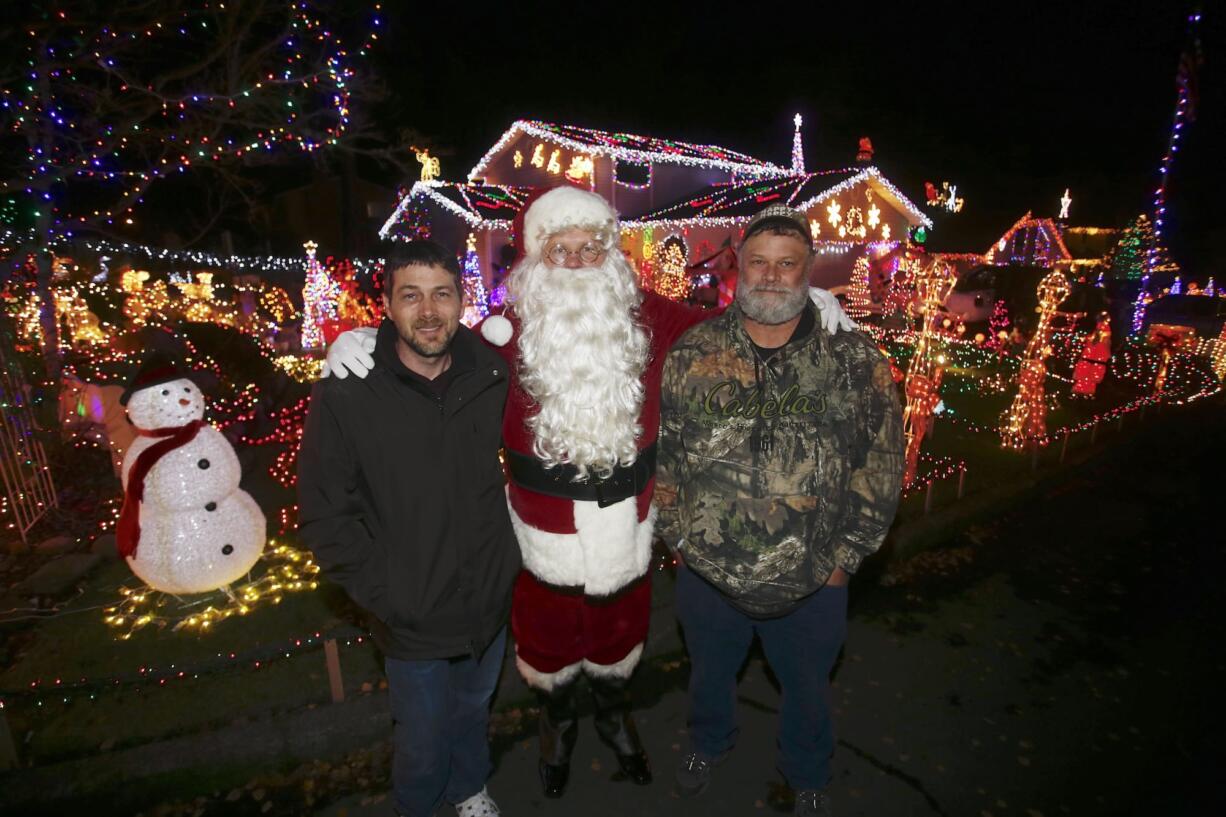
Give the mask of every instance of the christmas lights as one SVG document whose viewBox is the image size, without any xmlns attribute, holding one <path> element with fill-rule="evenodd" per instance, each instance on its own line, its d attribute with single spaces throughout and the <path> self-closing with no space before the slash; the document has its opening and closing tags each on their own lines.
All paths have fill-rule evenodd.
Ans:
<svg viewBox="0 0 1226 817">
<path fill-rule="evenodd" d="M 922 440 L 931 428 L 932 414 L 940 398 L 939 390 L 946 360 L 937 342 L 936 324 L 940 309 L 956 281 L 951 267 L 938 261 L 924 267 L 916 277 L 917 300 L 916 305 L 921 328 L 906 374 L 904 392 L 907 399 L 903 414 L 904 435 L 906 439 L 904 485 L 910 485 L 916 477 Z"/>
<path fill-rule="evenodd" d="M 471 228 L 510 230 L 515 216 L 525 203 L 531 188 L 500 185 L 477 185 L 457 183 L 426 183 L 418 182 L 401 198 L 392 214 L 379 230 L 380 239 L 411 240 L 419 236 L 402 228 L 404 224 L 411 223 L 411 216 L 423 203 L 432 202 L 463 219 Z"/>
<path fill-rule="evenodd" d="M 465 300 L 464 312 L 460 320 L 468 327 L 473 327 L 489 314 L 489 305 L 480 267 L 480 262 L 476 249 L 476 238 L 471 232 L 466 241 L 466 251 L 464 256 L 462 277 Z"/>
<path fill-rule="evenodd" d="M 616 133 L 531 120 L 517 120 L 476 164 L 468 174 L 470 183 L 484 179 L 492 162 L 514 140 L 522 135 L 546 141 L 558 147 L 593 157 L 604 156 L 639 164 L 658 162 L 694 167 L 718 169 L 753 178 L 788 175 L 791 171 L 718 146 L 702 145 L 625 133 Z M 543 159 L 544 149 L 538 144 L 541 155 L 533 154 L 533 165 L 543 167 L 536 160 Z"/>
<path fill-rule="evenodd" d="M 0 710 L 19 703 L 31 707 L 25 714 L 50 711 L 53 703 L 64 704 L 81 700 L 96 701 L 105 693 L 121 694 L 128 692 L 143 694 L 153 690 L 168 688 L 174 683 L 221 675 L 244 669 L 259 670 L 280 659 L 286 659 L 318 650 L 330 639 L 346 647 L 371 644 L 368 634 L 351 626 L 345 625 L 326 632 L 318 631 L 284 639 L 243 651 L 219 651 L 195 664 L 171 663 L 163 667 L 144 663 L 131 672 L 112 676 L 92 677 L 65 674 L 34 679 L 20 688 L 0 690 Z"/>
<path fill-rule="evenodd" d="M 845 311 L 854 320 L 859 321 L 870 313 L 871 300 L 870 289 L 868 280 L 869 272 L 869 262 L 867 257 L 860 257 L 854 262 L 846 296 Z"/>
<path fill-rule="evenodd" d="M 797 113 L 794 117 L 794 132 L 791 159 L 791 171 L 793 175 L 801 175 L 805 173 L 805 164 L 801 129 L 803 122 L 801 114 Z"/>
<path fill-rule="evenodd" d="M 910 225 L 922 225 L 931 229 L 932 222 L 873 166 L 868 167 L 817 172 L 777 179 L 758 180 L 728 185 L 715 185 L 681 203 L 664 207 L 637 218 L 623 220 L 623 229 L 639 229 L 649 226 L 669 230 L 691 227 L 738 227 L 758 212 L 769 201 L 778 201 L 805 213 L 828 202 L 839 205 L 834 212 L 840 212 L 845 205 L 834 198 L 849 192 L 858 185 L 865 184 L 870 192 L 889 202 L 902 213 Z M 837 226 L 841 217 L 830 222 Z M 828 205 L 825 209 L 828 216 L 832 213 Z"/>
<path fill-rule="evenodd" d="M 435 181 L 439 176 L 441 172 L 439 158 L 430 156 L 428 150 L 424 151 L 415 151 L 415 155 L 416 159 L 422 166 L 420 174 L 420 181 L 424 183 L 429 183 Z"/>
<path fill-rule="evenodd" d="M 1163 260 L 1160 249 L 1166 214 L 1166 198 L 1170 172 L 1184 125 L 1195 120 L 1193 87 L 1196 81 L 1195 76 L 1201 59 L 1198 29 L 1201 17 L 1198 12 L 1188 16 L 1187 45 L 1181 54 L 1176 80 L 1177 97 L 1172 126 L 1166 150 L 1159 167 L 1159 184 L 1155 190 L 1152 204 L 1153 222 L 1153 242 L 1146 248 L 1145 269 L 1134 305 L 1132 334 L 1142 331 L 1146 306 L 1151 300 L 1148 296 L 1148 287 L 1153 276 L 1158 272 Z"/>
<path fill-rule="evenodd" d="M 692 283 L 686 268 L 688 251 L 684 238 L 678 235 L 670 235 L 660 244 L 659 263 L 652 280 L 652 288 L 659 294 L 677 301 L 682 301 L 689 297 L 692 287 Z"/>
<path fill-rule="evenodd" d="M 1051 322 L 1056 309 L 1067 297 L 1070 291 L 1069 283 L 1061 272 L 1055 271 L 1046 276 L 1038 286 L 1039 320 L 1025 351 L 1019 376 L 1018 392 L 1010 408 L 1002 418 L 1001 429 L 1002 446 L 1020 448 L 1031 442 L 1044 444 L 1046 428 L 1045 423 L 1046 408 L 1044 379 L 1046 375 L 1044 359 L 1049 353 L 1048 343 Z"/>
<path fill-rule="evenodd" d="M 316 257 L 317 245 L 312 240 L 303 244 L 306 252 L 305 272 L 306 276 L 303 291 L 303 304 L 302 343 L 304 348 L 311 349 L 322 347 L 324 342 L 323 331 L 324 324 L 337 319 L 337 304 L 340 293 L 340 287 Z"/>
<path fill-rule="evenodd" d="M 1052 267 L 1071 263 L 1072 256 L 1064 242 L 1060 228 L 1051 218 L 1035 218 L 1029 210 L 985 253 L 986 263 L 994 265 L 1018 265 Z"/>
<path fill-rule="evenodd" d="M 27 69 L 21 80 L 2 89 L 2 104 L 11 119 L 11 132 L 26 142 L 26 156 L 3 186 L 25 199 L 39 227 L 39 241 L 54 240 L 86 228 L 132 222 L 132 214 L 153 182 L 198 166 L 288 147 L 308 153 L 338 142 L 349 128 L 354 56 L 366 56 L 381 25 L 376 4 L 370 32 L 355 50 L 349 49 L 307 3 L 288 3 L 262 10 L 170 7 L 164 18 L 148 17 L 129 24 L 122 16 L 90 20 L 82 12 L 47 15 L 23 28 Z M 208 24 L 221 15 L 245 14 L 237 24 L 248 30 L 282 32 L 265 43 L 249 43 L 251 60 L 229 64 L 226 47 L 219 47 L 212 32 L 224 27 Z M 195 74 L 179 77 L 159 75 L 171 53 L 184 65 L 199 64 Z M 102 201 L 93 209 L 67 209 L 70 200 Z M 225 92 L 203 88 L 213 81 L 226 86 Z M 75 190 L 89 192 L 89 196 L 69 196 Z"/>
<path fill-rule="evenodd" d="M 127 640 L 136 632 L 151 624 L 160 627 L 170 626 L 173 632 L 184 630 L 198 634 L 211 630 L 214 626 L 231 617 L 246 615 L 265 604 L 278 604 L 286 594 L 317 589 L 319 568 L 307 554 L 286 545 L 270 541 L 252 575 L 257 577 L 218 592 L 216 602 L 199 611 L 199 603 L 185 603 L 176 596 L 158 591 L 144 585 L 120 587 L 121 599 L 117 604 L 106 608 L 105 623 L 119 631 L 117 638 Z"/>
</svg>

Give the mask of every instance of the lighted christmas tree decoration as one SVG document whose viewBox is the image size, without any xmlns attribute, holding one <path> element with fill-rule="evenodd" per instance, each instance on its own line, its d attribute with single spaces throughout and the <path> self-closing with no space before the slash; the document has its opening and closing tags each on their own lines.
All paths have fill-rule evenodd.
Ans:
<svg viewBox="0 0 1226 817">
<path fill-rule="evenodd" d="M 796 113 L 794 117 L 794 132 L 791 157 L 791 169 L 793 174 L 801 174 L 805 173 L 805 164 L 801 129 L 803 122 L 802 117 L 800 113 Z"/>
<path fill-rule="evenodd" d="M 323 345 L 323 328 L 325 324 L 337 320 L 340 286 L 332 278 L 325 267 L 316 257 L 317 244 L 313 240 L 303 243 L 306 254 L 305 266 L 306 278 L 303 290 L 303 318 L 301 336 L 303 349 L 316 349 Z"/>
<path fill-rule="evenodd" d="M 939 389 L 943 374 L 945 358 L 940 352 L 936 322 L 940 316 L 940 307 L 948 296 L 956 280 L 952 267 L 940 262 L 933 262 L 919 270 L 915 278 L 917 299 L 914 305 L 922 328 L 907 370 L 904 387 L 906 398 L 903 419 L 906 450 L 904 485 L 910 486 L 916 478 L 921 445 L 924 437 L 931 428 L 933 412 L 940 400 Z"/>
<path fill-rule="evenodd" d="M 854 320 L 859 321 L 870 313 L 871 301 L 871 294 L 869 282 L 870 267 L 868 257 L 860 257 L 854 262 L 846 296 L 845 312 Z"/>
<path fill-rule="evenodd" d="M 1150 249 L 1156 241 L 1152 223 L 1148 216 L 1142 212 L 1123 232 L 1118 242 L 1109 255 L 1107 264 L 1113 277 L 1119 280 L 1139 281 L 1145 276 L 1146 264 Z"/>
<path fill-rule="evenodd" d="M 665 239 L 660 245 L 657 269 L 653 281 L 653 290 L 659 294 L 677 301 L 685 300 L 690 294 L 692 284 L 686 268 L 687 262 L 687 249 L 684 239 L 676 234 Z"/>
<path fill-rule="evenodd" d="M 462 276 L 465 299 L 465 309 L 460 321 L 470 327 L 474 326 L 489 314 L 489 305 L 480 267 L 480 262 L 476 247 L 476 237 L 471 233 L 467 236 Z"/>
<path fill-rule="evenodd" d="M 1049 342 L 1052 320 L 1057 308 L 1069 295 L 1071 288 L 1065 276 L 1058 270 L 1047 275 L 1038 286 L 1039 321 L 1022 357 L 1018 381 L 1018 391 L 1010 407 L 1004 414 L 1000 428 L 1003 447 L 1021 448 L 1031 443 L 1046 444 L 1046 409 L 1045 390 L 1046 368 L 1044 358 L 1050 353 Z"/>
</svg>

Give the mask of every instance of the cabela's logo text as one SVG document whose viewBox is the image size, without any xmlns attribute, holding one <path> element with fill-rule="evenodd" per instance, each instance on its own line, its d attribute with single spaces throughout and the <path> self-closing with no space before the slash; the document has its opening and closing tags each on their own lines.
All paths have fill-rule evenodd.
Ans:
<svg viewBox="0 0 1226 817">
<path fill-rule="evenodd" d="M 746 419 L 782 417 L 824 413 L 826 409 L 826 395 L 800 394 L 797 384 L 790 385 L 780 396 L 764 398 L 760 389 L 742 386 L 734 381 L 723 381 L 708 391 L 702 403 L 706 414 L 727 417 L 740 417 Z M 721 394 L 727 398 L 721 400 Z"/>
</svg>

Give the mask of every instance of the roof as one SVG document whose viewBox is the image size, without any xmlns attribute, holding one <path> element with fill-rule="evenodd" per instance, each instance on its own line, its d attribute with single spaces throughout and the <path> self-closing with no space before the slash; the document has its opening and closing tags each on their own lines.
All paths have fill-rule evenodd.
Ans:
<svg viewBox="0 0 1226 817">
<path fill-rule="evenodd" d="M 1047 247 L 1055 256 L 1052 263 L 1071 260 L 1072 257 L 1064 242 L 1060 226 L 1052 218 L 1036 218 L 1029 211 L 1021 218 L 996 242 L 986 251 L 985 256 L 989 263 L 998 264 L 1006 264 L 1019 259 L 1001 260 L 997 254 L 1003 254 L 1017 231 L 1025 229 L 1033 229 L 1042 234 L 1048 243 Z"/>
<path fill-rule="evenodd" d="M 1063 232 L 1063 240 L 1073 260 L 1101 260 L 1112 250 L 1118 241 L 1122 231 L 1110 228 L 1090 227 L 1067 227 Z"/>
<path fill-rule="evenodd" d="M 502 185 L 475 185 L 462 183 L 418 182 L 399 201 L 396 208 L 379 232 L 381 238 L 398 238 L 393 230 L 414 202 L 433 202 L 457 215 L 474 227 L 480 226 L 509 229 L 512 222 L 531 192 L 533 188 Z"/>
<path fill-rule="evenodd" d="M 633 219 L 623 219 L 623 226 L 655 227 L 685 224 L 719 226 L 738 225 L 749 219 L 769 203 L 782 203 L 797 209 L 805 210 L 861 182 L 869 183 L 884 197 L 909 215 L 916 222 L 931 228 L 932 221 L 883 176 L 877 168 L 871 166 L 824 171 L 730 184 L 716 184 L 702 189 L 679 201 Z"/>
<path fill-rule="evenodd" d="M 788 174 L 792 171 L 717 145 L 703 145 L 626 133 L 620 133 L 555 124 L 534 120 L 516 120 L 502 136 L 478 162 L 468 174 L 468 179 L 478 179 L 484 176 L 490 162 L 517 136 L 521 134 L 548 140 L 566 148 L 596 155 L 606 155 L 632 162 L 660 162 L 719 169 L 756 176 L 776 176 Z"/>
</svg>

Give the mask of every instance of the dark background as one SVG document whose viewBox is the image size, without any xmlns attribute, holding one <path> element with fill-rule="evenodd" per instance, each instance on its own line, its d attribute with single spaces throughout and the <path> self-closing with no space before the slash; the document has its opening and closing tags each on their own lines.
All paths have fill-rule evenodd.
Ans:
<svg viewBox="0 0 1226 817">
<path fill-rule="evenodd" d="M 515 118 L 531 118 L 726 146 L 778 164 L 789 164 L 793 113 L 803 114 L 806 163 L 809 170 L 850 165 L 860 136 L 872 137 L 876 164 L 914 200 L 922 203 L 924 180 L 954 182 L 967 203 L 962 213 L 938 220 L 943 245 L 981 252 L 1026 211 L 1055 216 L 1063 189 L 1071 188 L 1073 225 L 1122 226 L 1150 206 L 1176 102 L 1175 77 L 1193 5 L 1179 2 L 1033 2 L 1029 3 L 799 4 L 750 3 L 727 9 L 705 4 L 670 6 L 509 4 L 480 11 L 468 4 L 390 6 L 374 66 L 391 86 L 392 94 L 380 115 L 389 127 L 411 127 L 431 141 L 446 180 L 459 180 Z M 1200 27 L 1205 61 L 1200 70 L 1200 117 L 1186 129 L 1170 180 L 1167 238 L 1188 279 L 1222 278 L 1225 231 L 1216 211 L 1222 129 L 1222 8 L 1209 5 Z"/>
</svg>

